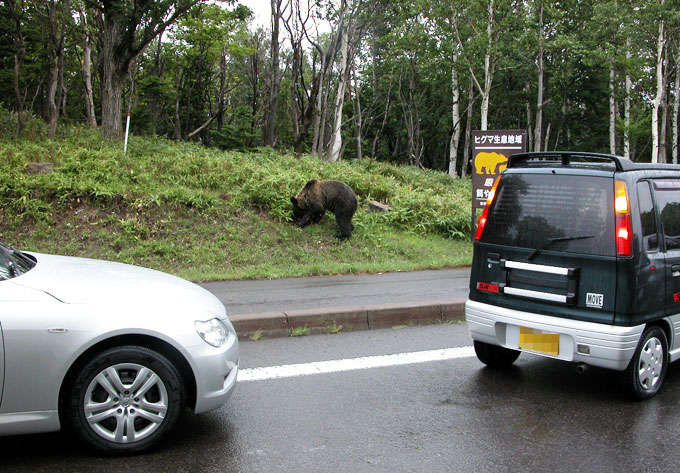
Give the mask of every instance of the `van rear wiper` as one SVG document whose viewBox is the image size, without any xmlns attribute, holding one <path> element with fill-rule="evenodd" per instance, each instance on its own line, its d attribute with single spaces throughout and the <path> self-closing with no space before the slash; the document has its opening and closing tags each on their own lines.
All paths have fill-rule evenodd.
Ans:
<svg viewBox="0 0 680 473">
<path fill-rule="evenodd" d="M 594 235 L 585 235 L 581 236 L 561 237 L 550 238 L 542 245 L 534 250 L 527 258 L 530 262 L 536 255 L 554 243 L 559 242 L 565 241 L 569 241 L 583 239 L 594 238 Z"/>
</svg>

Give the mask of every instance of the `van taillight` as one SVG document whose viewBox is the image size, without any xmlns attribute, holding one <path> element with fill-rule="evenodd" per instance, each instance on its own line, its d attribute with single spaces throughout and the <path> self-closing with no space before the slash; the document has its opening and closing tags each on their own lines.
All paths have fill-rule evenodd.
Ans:
<svg viewBox="0 0 680 473">
<path fill-rule="evenodd" d="M 616 218 L 616 243 L 618 256 L 632 256 L 632 234 L 630 210 L 628 195 L 625 183 L 617 180 L 615 183 L 615 198 L 614 203 Z"/>
<path fill-rule="evenodd" d="M 485 206 L 482 214 L 478 222 L 477 229 L 475 235 L 475 242 L 480 240 L 485 226 L 487 222 L 489 208 L 491 204 L 495 198 L 496 192 L 497 187 L 500 180 L 500 176 L 494 183 L 487 197 Z"/>
</svg>

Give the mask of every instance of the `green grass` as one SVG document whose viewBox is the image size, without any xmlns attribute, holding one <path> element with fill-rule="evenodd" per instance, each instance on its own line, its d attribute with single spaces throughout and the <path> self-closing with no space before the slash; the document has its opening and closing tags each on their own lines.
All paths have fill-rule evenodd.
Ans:
<svg viewBox="0 0 680 473">
<path fill-rule="evenodd" d="M 131 263 L 162 270 L 195 281 L 397 271 L 466 266 L 472 261 L 469 239 L 471 181 L 450 178 L 443 173 L 387 164 L 368 159 L 326 163 L 310 157 L 281 154 L 270 149 L 248 154 L 208 149 L 193 143 L 178 143 L 155 137 L 131 137 L 128 153 L 123 155 L 121 143 L 103 140 L 98 132 L 74 127 L 51 141 L 34 134 L 33 140 L 0 140 L 0 241 L 31 251 L 92 257 Z M 335 237 L 338 231 L 333 215 L 328 212 L 319 224 L 300 229 L 291 222 L 290 196 L 295 195 L 308 179 L 342 179 L 356 191 L 361 206 L 353 218 L 355 230 L 350 241 L 339 243 Z M 24 169 L 28 162 L 53 162 L 56 170 L 48 175 L 29 176 Z M 392 210 L 383 214 L 367 213 L 365 204 L 372 199 L 390 205 Z"/>
<path fill-rule="evenodd" d="M 289 335 L 292 337 L 298 337 L 307 336 L 311 334 L 311 330 L 305 325 L 305 326 L 292 329 L 289 330 Z"/>
<path fill-rule="evenodd" d="M 326 329 L 326 333 L 329 334 L 337 334 L 341 333 L 343 326 L 336 323 L 338 322 L 334 320 L 332 325 L 329 325 Z"/>
</svg>

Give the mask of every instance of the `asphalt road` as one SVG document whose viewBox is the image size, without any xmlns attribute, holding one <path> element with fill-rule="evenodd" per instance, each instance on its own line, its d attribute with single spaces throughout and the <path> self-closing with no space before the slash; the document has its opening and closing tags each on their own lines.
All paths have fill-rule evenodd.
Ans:
<svg viewBox="0 0 680 473">
<path fill-rule="evenodd" d="M 398 272 L 380 274 L 291 278 L 273 280 L 233 281 L 204 283 L 200 284 L 217 296 L 226 307 L 229 314 L 243 314 L 248 313 L 349 306 L 356 306 L 419 301 L 437 302 L 457 298 L 466 298 L 469 292 L 469 268 L 462 269 Z"/>
<path fill-rule="evenodd" d="M 594 368 L 579 376 L 571 364 L 523 354 L 512 369 L 497 372 L 483 367 L 474 356 L 439 361 L 256 381 L 239 381 L 235 395 L 227 406 L 202 416 L 185 413 L 175 434 L 160 448 L 148 454 L 126 458 L 110 458 L 93 455 L 62 434 L 8 437 L 0 439 L 0 472 L 259 472 L 485 472 L 548 471 L 648 472 L 677 471 L 680 467 L 680 411 L 677 400 L 680 395 L 680 370 L 671 364 L 663 389 L 655 398 L 641 403 L 628 401 L 617 387 L 616 373 Z M 429 326 L 242 342 L 241 356 L 243 373 L 255 373 L 252 368 L 345 359 L 468 346 L 470 341 L 463 323 Z"/>
</svg>

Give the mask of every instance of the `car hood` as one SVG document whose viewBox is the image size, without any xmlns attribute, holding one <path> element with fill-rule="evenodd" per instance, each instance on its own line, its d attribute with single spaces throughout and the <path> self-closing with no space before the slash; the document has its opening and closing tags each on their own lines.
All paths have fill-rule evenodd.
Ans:
<svg viewBox="0 0 680 473">
<path fill-rule="evenodd" d="M 192 313 L 205 312 L 213 316 L 223 316 L 225 312 L 224 306 L 217 298 L 204 288 L 183 279 L 158 271 L 126 264 L 92 259 L 33 253 L 29 253 L 37 259 L 37 265 L 26 273 L 12 280 L 16 284 L 45 292 L 65 303 L 73 304 L 108 303 L 121 306 L 130 305 L 137 307 L 151 305 L 156 308 L 167 307 L 173 310 L 191 308 Z"/>
</svg>

